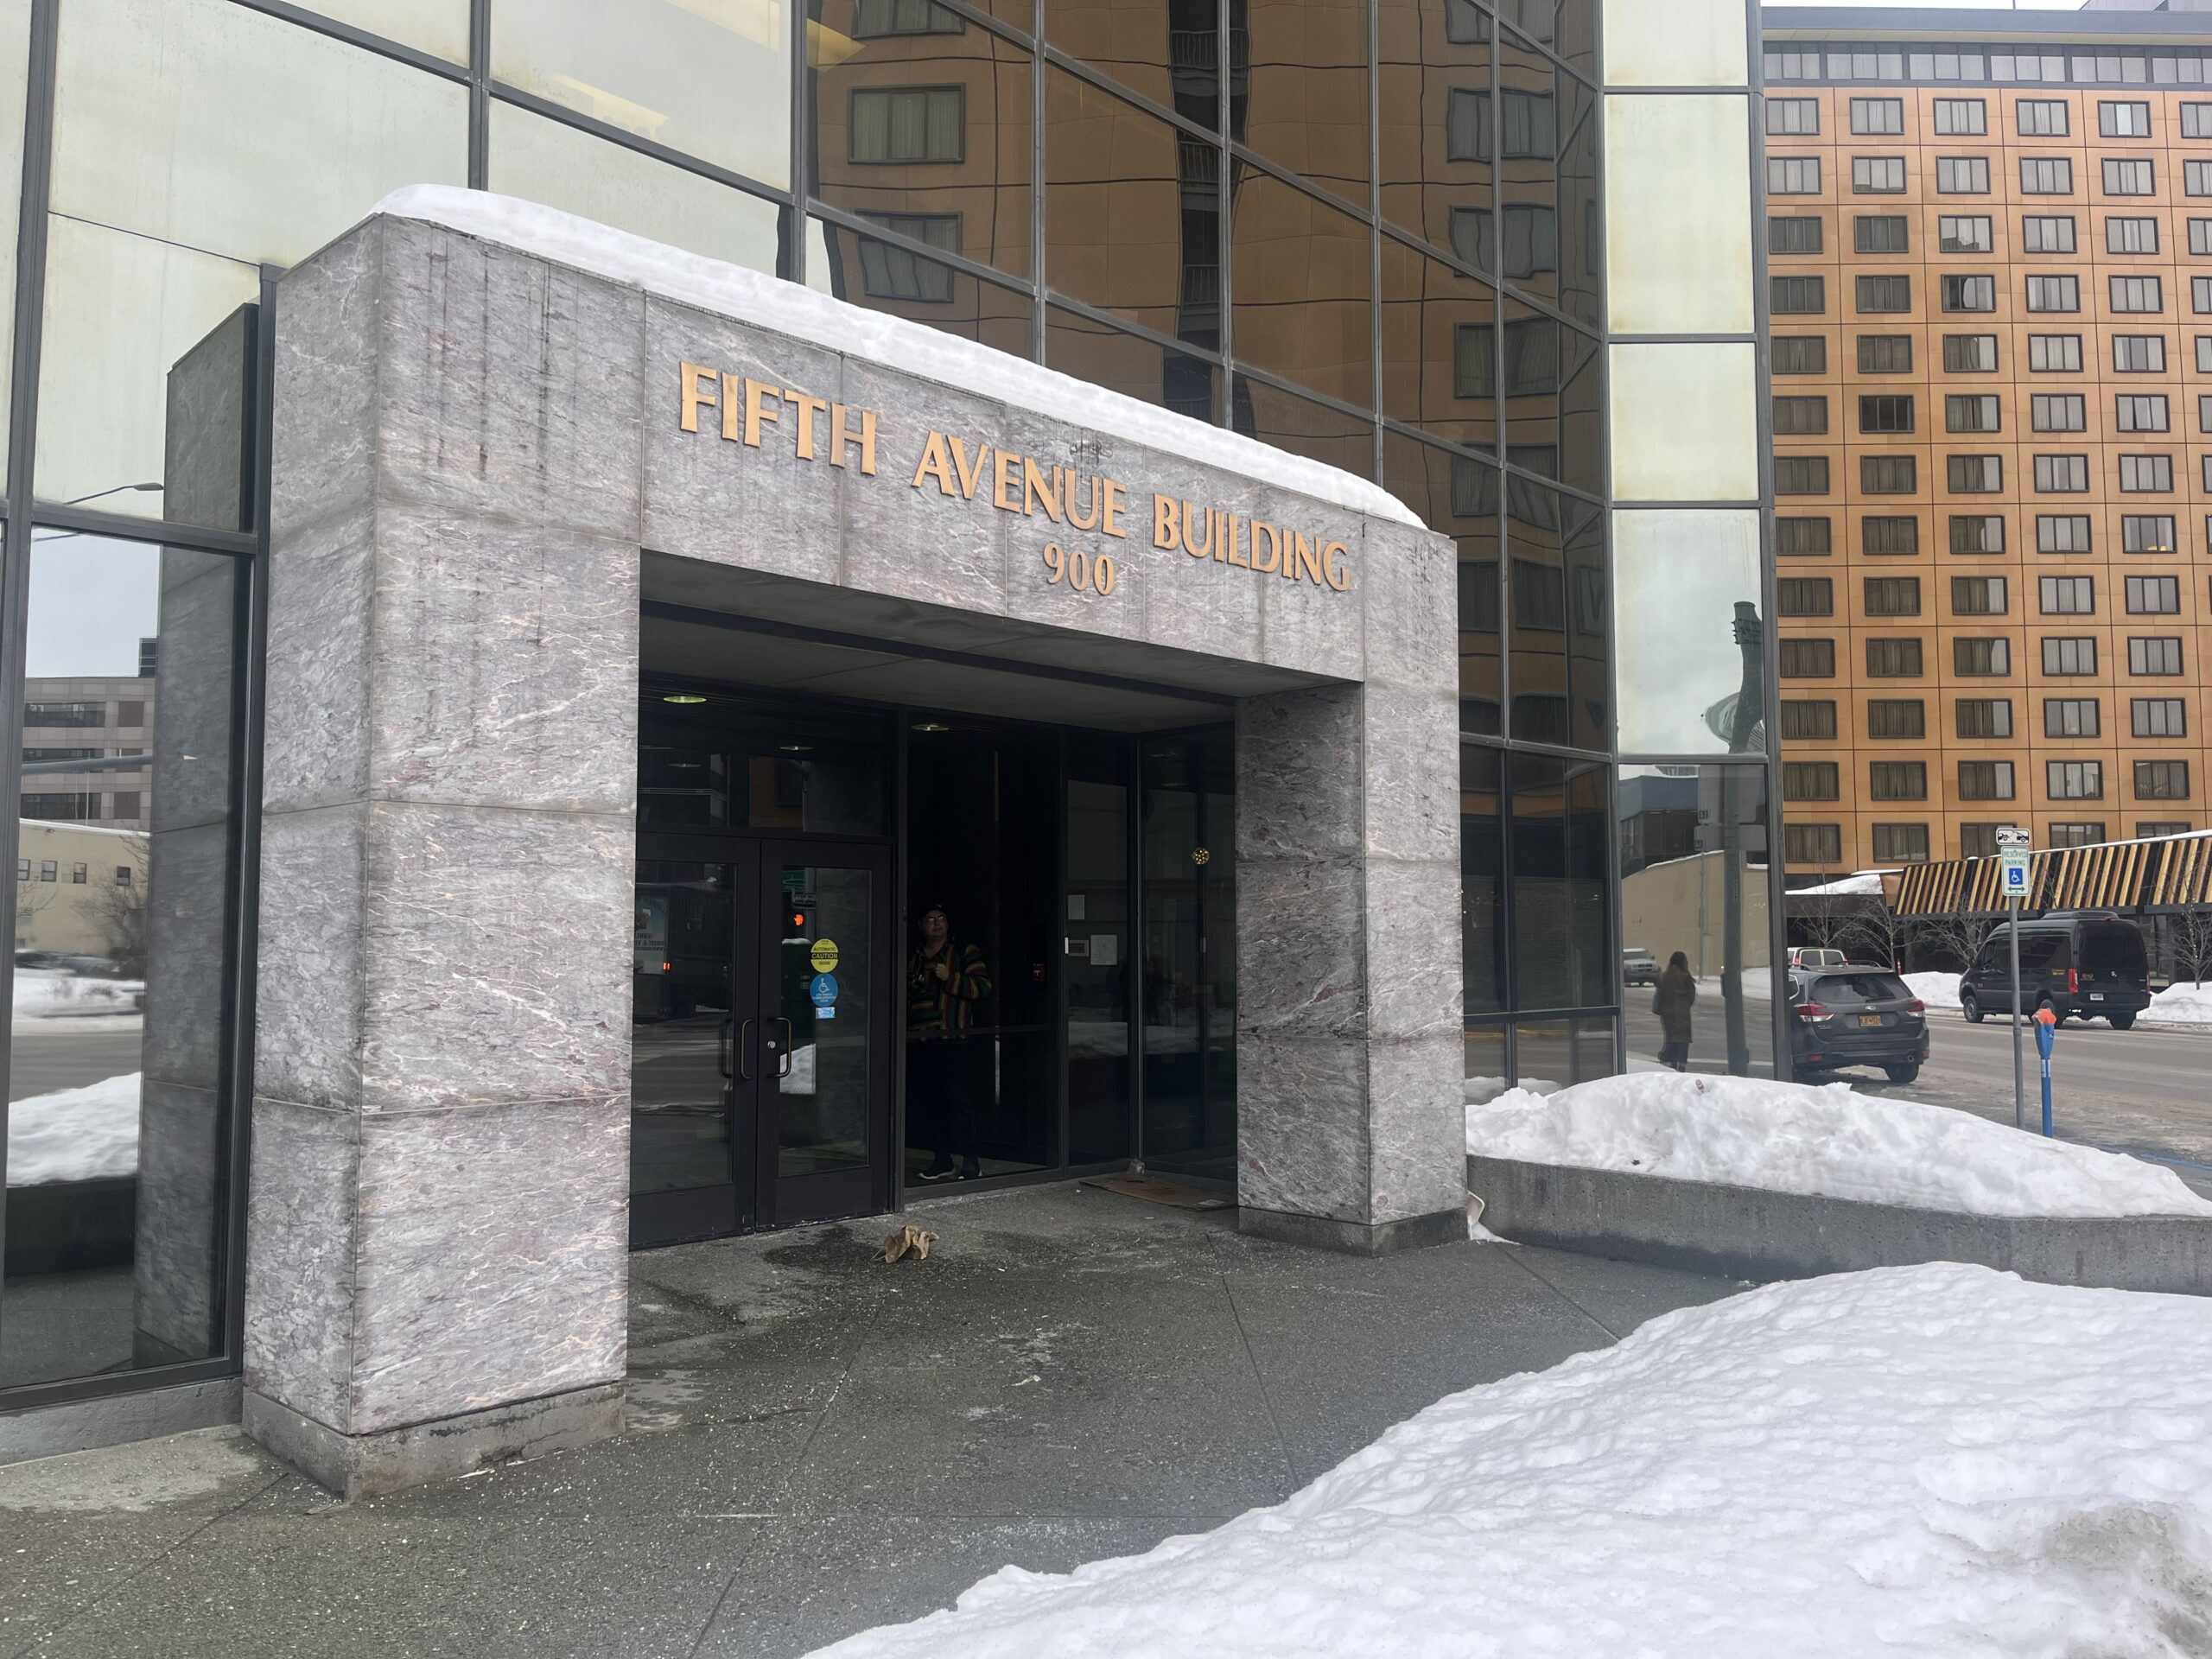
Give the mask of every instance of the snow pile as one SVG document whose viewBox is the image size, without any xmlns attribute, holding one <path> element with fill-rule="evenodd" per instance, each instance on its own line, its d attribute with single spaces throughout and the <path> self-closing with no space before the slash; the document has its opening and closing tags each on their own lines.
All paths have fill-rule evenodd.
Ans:
<svg viewBox="0 0 2212 1659">
<path fill-rule="evenodd" d="M 2198 1299 L 2033 1285 L 1977 1267 L 1934 1263 L 1782 1285 L 1655 1319 L 1616 1347 L 1445 1398 L 1280 1505 L 1062 1577 L 1007 1567 L 968 1591 L 955 1610 L 849 1638 L 817 1659 L 1071 1659 L 1197 1653 L 1522 1659 L 1756 1659 L 1815 1655 L 2003 1659 L 2205 1652 L 2212 1629 L 2212 1305 Z"/>
<path fill-rule="evenodd" d="M 1377 517 L 1419 526 L 1419 517 L 1387 491 L 1349 473 L 910 321 L 855 306 L 792 283 L 652 241 L 531 201 L 448 186 L 414 185 L 389 194 L 372 212 L 438 224 L 642 289 L 1062 420 L 1110 431 L 1171 455 L 1187 457 Z"/>
<path fill-rule="evenodd" d="M 1789 890 L 1789 897 L 1871 895 L 1879 895 L 1884 892 L 1881 872 L 1859 872 L 1829 882 Z"/>
<path fill-rule="evenodd" d="M 1911 995 L 1919 998 L 1929 1010 L 1958 1010 L 1961 1007 L 1959 989 L 1962 976 L 1957 973 L 1923 972 L 1902 976 Z"/>
<path fill-rule="evenodd" d="M 86 1086 L 46 1094 L 12 1103 L 7 1109 L 7 1184 L 10 1188 L 134 1176 L 137 1171 L 141 1073 L 113 1076 Z"/>
<path fill-rule="evenodd" d="M 2155 995 L 2143 1017 L 2150 1020 L 2182 1024 L 2212 1025 L 2212 982 L 2201 986 L 2187 981 L 2174 984 Z"/>
<path fill-rule="evenodd" d="M 1847 1083 L 1819 1086 L 1661 1071 L 1589 1082 L 1541 1098 L 1519 1090 L 1466 1110 L 1466 1150 L 1480 1155 L 1991 1216 L 2212 1215 L 2212 1202 L 2194 1193 L 2168 1168 L 2121 1154 L 2048 1139 L 1954 1109 L 1904 1099 L 1855 1094 Z"/>
<path fill-rule="evenodd" d="M 1507 1093 L 1513 1087 L 1504 1077 L 1487 1076 L 1472 1076 L 1463 1078 L 1463 1101 L 1469 1105 L 1487 1103 Z M 1563 1086 L 1547 1078 L 1521 1078 L 1518 1087 L 1521 1090 L 1535 1095 L 1548 1095 Z"/>
<path fill-rule="evenodd" d="M 142 981 L 91 978 L 58 971 L 17 969 L 14 981 L 12 1014 L 17 1020 L 136 1014 L 145 986 Z"/>
</svg>

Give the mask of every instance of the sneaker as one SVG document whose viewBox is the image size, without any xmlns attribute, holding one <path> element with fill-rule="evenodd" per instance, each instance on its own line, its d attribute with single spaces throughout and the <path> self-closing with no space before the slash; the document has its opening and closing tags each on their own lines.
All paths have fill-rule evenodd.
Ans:
<svg viewBox="0 0 2212 1659">
<path fill-rule="evenodd" d="M 964 1180 L 973 1180 L 982 1179 L 982 1173 L 979 1165 L 970 1165 L 961 1169 L 958 1179 Z"/>
<path fill-rule="evenodd" d="M 949 1161 L 941 1165 L 933 1164 L 918 1172 L 918 1179 L 923 1182 L 936 1183 L 944 1181 L 954 1178 L 957 1173 L 954 1166 Z"/>
</svg>

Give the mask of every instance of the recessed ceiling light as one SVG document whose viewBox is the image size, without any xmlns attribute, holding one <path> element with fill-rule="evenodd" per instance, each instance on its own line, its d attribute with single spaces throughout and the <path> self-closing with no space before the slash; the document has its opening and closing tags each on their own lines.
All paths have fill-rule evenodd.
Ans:
<svg viewBox="0 0 2212 1659">
<path fill-rule="evenodd" d="M 812 746 L 799 743 L 789 743 L 779 746 L 780 753 L 795 754 L 810 753 Z"/>
<path fill-rule="evenodd" d="M 671 693 L 663 695 L 662 701 L 666 703 L 679 705 L 692 705 L 702 704 L 707 702 L 707 698 L 702 695 L 686 693 Z"/>
<path fill-rule="evenodd" d="M 951 728 L 946 723 L 933 721 L 925 721 L 912 724 L 911 730 L 921 733 L 941 733 L 948 731 Z"/>
</svg>

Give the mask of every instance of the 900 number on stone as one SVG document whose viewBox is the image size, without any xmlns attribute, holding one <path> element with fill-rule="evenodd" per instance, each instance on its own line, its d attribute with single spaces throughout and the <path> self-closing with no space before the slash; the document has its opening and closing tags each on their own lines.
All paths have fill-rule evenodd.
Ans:
<svg viewBox="0 0 2212 1659">
<path fill-rule="evenodd" d="M 1110 556 L 1079 550 L 1071 552 L 1056 543 L 1047 543 L 1041 556 L 1046 570 L 1048 584 L 1065 583 L 1075 589 L 1108 596 L 1113 593 L 1118 578 L 1115 563 Z"/>
</svg>

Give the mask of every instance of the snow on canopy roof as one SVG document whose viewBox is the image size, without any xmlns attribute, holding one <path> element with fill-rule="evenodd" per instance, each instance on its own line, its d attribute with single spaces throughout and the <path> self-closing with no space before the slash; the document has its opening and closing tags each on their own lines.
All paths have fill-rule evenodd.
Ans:
<svg viewBox="0 0 2212 1659">
<path fill-rule="evenodd" d="M 1818 885 L 1789 890 L 1787 897 L 1863 895 L 1878 894 L 1883 892 L 1882 878 L 1885 874 L 1895 874 L 1898 872 L 1866 871 Z"/>
<path fill-rule="evenodd" d="M 692 305 L 975 393 L 1381 518 L 1419 526 L 1419 516 L 1370 480 L 911 321 L 855 306 L 797 283 L 647 239 L 531 201 L 451 186 L 413 185 L 385 196 L 372 213 L 428 222 L 518 249 L 679 302 Z"/>
</svg>

